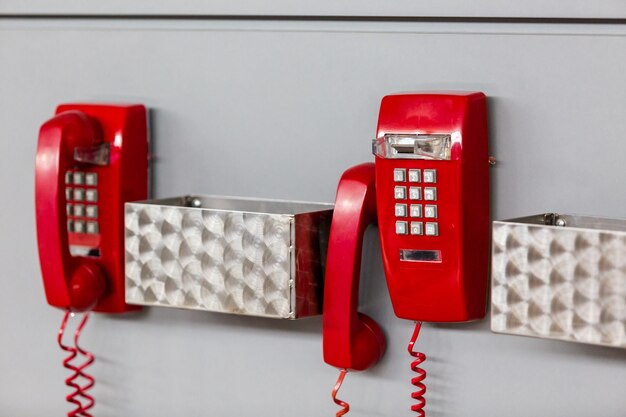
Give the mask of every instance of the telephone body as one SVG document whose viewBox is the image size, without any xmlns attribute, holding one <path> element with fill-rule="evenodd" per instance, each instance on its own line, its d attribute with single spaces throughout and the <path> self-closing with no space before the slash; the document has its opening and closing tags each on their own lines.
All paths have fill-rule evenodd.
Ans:
<svg viewBox="0 0 626 417">
<path fill-rule="evenodd" d="M 358 311 L 358 293 L 363 233 L 369 224 L 378 223 L 384 269 L 394 312 L 398 317 L 419 322 L 408 350 L 417 358 L 411 368 L 419 374 L 412 382 L 420 388 L 412 397 L 421 402 L 411 408 L 422 415 L 425 371 L 417 367 L 426 357 L 412 350 L 421 322 L 459 322 L 479 319 L 485 316 L 488 276 L 489 252 L 489 164 L 487 137 L 486 97 L 481 93 L 442 92 L 389 95 L 382 99 L 376 137 L 372 144 L 375 161 L 347 169 L 339 182 L 329 241 L 325 283 L 323 327 L 323 349 L 325 362 L 343 370 L 333 393 L 334 401 L 345 408 L 336 415 L 344 415 L 350 407 L 334 397 L 346 370 L 364 370 L 376 364 L 383 355 L 386 343 L 381 329 L 375 321 Z"/>
<path fill-rule="evenodd" d="M 48 304 L 67 310 L 116 313 L 138 308 L 126 305 L 124 293 L 124 221 L 123 206 L 125 202 L 146 199 L 148 186 L 148 141 L 146 108 L 140 105 L 65 104 L 58 106 L 54 117 L 43 124 L 40 130 L 37 149 L 35 182 L 37 234 L 40 264 Z"/>
<path fill-rule="evenodd" d="M 376 157 L 375 165 L 379 232 L 385 273 L 395 314 L 400 318 L 431 322 L 457 322 L 480 319 L 485 316 L 489 258 L 489 174 L 487 132 L 486 99 L 483 93 L 455 94 L 392 95 L 382 99 L 377 132 L 372 148 Z"/>
</svg>

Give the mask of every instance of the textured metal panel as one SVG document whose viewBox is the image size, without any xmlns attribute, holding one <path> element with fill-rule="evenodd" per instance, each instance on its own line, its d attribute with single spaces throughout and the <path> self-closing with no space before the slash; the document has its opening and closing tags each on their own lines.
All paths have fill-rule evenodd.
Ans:
<svg viewBox="0 0 626 417">
<path fill-rule="evenodd" d="M 296 303 L 294 259 L 293 226 L 296 216 L 289 214 L 272 214 L 153 204 L 147 203 L 127 203 L 125 210 L 126 248 L 126 301 L 131 304 L 174 307 L 278 318 L 296 318 Z M 306 279 L 321 279 L 322 273 L 306 275 Z M 318 310 L 306 310 L 307 315 L 319 314 Z"/>
<path fill-rule="evenodd" d="M 491 328 L 496 332 L 556 339 L 626 348 L 626 233 L 603 230 L 582 229 L 510 222 L 493 222 L 492 299 Z"/>
</svg>

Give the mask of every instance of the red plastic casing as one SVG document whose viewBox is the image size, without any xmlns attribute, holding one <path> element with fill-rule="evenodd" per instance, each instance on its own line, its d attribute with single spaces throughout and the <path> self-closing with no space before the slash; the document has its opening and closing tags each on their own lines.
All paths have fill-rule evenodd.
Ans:
<svg viewBox="0 0 626 417">
<path fill-rule="evenodd" d="M 138 309 L 125 303 L 124 280 L 124 202 L 147 199 L 148 189 L 148 141 L 146 108 L 141 105 L 64 104 L 58 107 L 54 117 L 41 126 L 38 143 L 35 174 L 37 236 L 41 269 L 47 301 L 50 305 L 65 309 L 115 313 Z M 109 164 L 101 165 L 75 161 L 74 154 L 76 148 L 93 149 L 104 143 L 109 144 Z M 97 174 L 97 185 L 65 183 L 67 171 Z M 66 198 L 66 188 L 97 191 L 97 202 L 75 201 L 75 197 Z M 97 217 L 92 219 L 66 210 L 68 205 L 97 205 Z M 97 223 L 98 231 L 76 233 L 68 231 L 68 221 Z M 99 252 L 99 256 L 71 256 L 69 245 L 94 248 Z"/>
<path fill-rule="evenodd" d="M 483 93 L 446 93 L 392 94 L 383 98 L 380 109 L 377 133 L 378 140 L 386 134 L 450 134 L 452 138 L 451 160 L 388 159 L 376 156 L 376 186 L 379 230 L 385 273 L 395 314 L 404 319 L 433 322 L 457 322 L 479 319 L 485 316 L 488 275 L 489 253 L 489 180 L 486 101 Z M 394 208 L 396 204 L 435 204 L 438 208 L 437 219 L 411 218 L 397 218 Z M 396 235 L 396 221 L 438 222 L 439 236 L 411 235 Z M 437 174 L 436 184 L 408 183 L 408 175 L 403 183 L 394 181 L 394 168 L 421 169 L 423 179 L 423 169 L 435 169 Z M 441 262 L 399 260 L 402 249 L 415 250 L 441 250 Z M 409 186 L 421 187 L 428 186 L 437 187 L 437 201 L 409 200 Z M 395 199 L 393 186 L 407 186 L 406 200 Z"/>
<path fill-rule="evenodd" d="M 323 350 L 325 362 L 333 366 L 344 369 L 365 370 L 378 362 L 384 353 L 386 344 L 382 330 L 373 319 L 357 311 L 363 237 L 366 228 L 376 221 L 375 176 L 374 163 L 366 163 L 348 169 L 343 175 L 338 186 L 336 200 L 330 232 L 325 274 L 324 302 L 323 307 Z"/>
</svg>

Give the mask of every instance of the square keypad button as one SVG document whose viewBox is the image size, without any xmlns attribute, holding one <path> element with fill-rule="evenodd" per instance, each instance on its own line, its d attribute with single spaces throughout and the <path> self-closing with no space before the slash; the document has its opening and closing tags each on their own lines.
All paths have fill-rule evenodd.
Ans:
<svg viewBox="0 0 626 417">
<path fill-rule="evenodd" d="M 418 169 L 409 169 L 409 182 L 420 182 L 421 180 L 421 175 L 419 174 L 422 172 Z"/>
<path fill-rule="evenodd" d="M 413 217 L 418 218 L 422 217 L 422 205 L 418 204 L 411 204 L 410 207 L 410 217 Z"/>
<path fill-rule="evenodd" d="M 394 195 L 395 199 L 406 199 L 406 187 L 402 186 L 395 186 L 394 189 Z"/>
<path fill-rule="evenodd" d="M 404 182 L 406 178 L 406 170 L 404 169 L 395 168 L 393 172 L 395 182 Z"/>
<path fill-rule="evenodd" d="M 86 206 L 86 217 L 93 218 L 97 218 L 98 216 L 98 207 L 94 205 L 90 205 Z"/>
<path fill-rule="evenodd" d="M 82 204 L 78 204 L 74 205 L 74 216 L 81 217 L 83 217 L 85 214 L 85 206 Z"/>
<path fill-rule="evenodd" d="M 396 234 L 401 235 L 406 235 L 407 233 L 408 223 L 405 221 L 396 221 L 395 227 L 396 231 Z"/>
<path fill-rule="evenodd" d="M 71 171 L 67 171 L 65 174 L 65 184 L 72 184 L 73 174 Z"/>
<path fill-rule="evenodd" d="M 90 234 L 97 234 L 99 231 L 98 224 L 97 222 L 93 222 L 89 221 L 91 222 L 87 222 L 86 227 L 86 232 Z"/>
<path fill-rule="evenodd" d="M 427 222 L 425 226 L 425 234 L 428 236 L 438 236 L 439 232 L 438 227 L 438 223 L 434 222 Z"/>
<path fill-rule="evenodd" d="M 85 174 L 82 172 L 74 172 L 73 175 L 73 183 L 76 185 L 83 185 L 85 181 Z"/>
<path fill-rule="evenodd" d="M 71 188 L 66 188 L 65 191 L 65 196 L 66 200 L 72 200 L 73 198 L 73 189 Z"/>
<path fill-rule="evenodd" d="M 83 201 L 85 196 L 84 189 L 80 188 L 75 188 L 73 191 L 73 199 L 76 201 Z"/>
<path fill-rule="evenodd" d="M 85 224 L 83 221 L 77 220 L 78 221 L 74 221 L 74 230 L 72 230 L 76 233 L 84 233 L 85 231 Z"/>
<path fill-rule="evenodd" d="M 407 205 L 405 204 L 395 204 L 395 216 L 398 217 L 406 217 L 407 213 Z"/>
<path fill-rule="evenodd" d="M 85 177 L 85 184 L 89 186 L 96 186 L 98 182 L 98 177 L 96 173 L 87 173 Z"/>
<path fill-rule="evenodd" d="M 427 218 L 437 218 L 437 206 L 435 205 L 425 205 L 424 210 L 424 216 Z"/>
<path fill-rule="evenodd" d="M 87 189 L 85 192 L 85 197 L 86 201 L 93 202 L 97 202 L 98 198 L 97 190 L 95 189 Z"/>
<path fill-rule="evenodd" d="M 421 188 L 419 187 L 410 187 L 409 192 L 409 199 L 412 200 L 421 200 L 422 197 L 421 192 Z"/>
<path fill-rule="evenodd" d="M 73 214 L 73 205 L 71 204 L 66 204 L 66 212 L 67 216 L 72 216 Z"/>
<path fill-rule="evenodd" d="M 424 190 L 424 200 L 434 201 L 437 200 L 437 188 L 433 187 L 425 187 Z"/>
<path fill-rule="evenodd" d="M 436 183 L 437 179 L 437 177 L 436 170 L 432 169 L 426 169 L 428 170 L 424 170 L 424 182 L 427 183 Z"/>
<path fill-rule="evenodd" d="M 411 222 L 410 231 L 411 235 L 423 235 L 423 223 L 421 222 Z"/>
</svg>

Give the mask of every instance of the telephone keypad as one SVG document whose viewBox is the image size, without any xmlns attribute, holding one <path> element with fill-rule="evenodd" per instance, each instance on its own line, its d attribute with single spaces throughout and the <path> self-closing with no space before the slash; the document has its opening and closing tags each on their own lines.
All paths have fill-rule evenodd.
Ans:
<svg viewBox="0 0 626 417">
<path fill-rule="evenodd" d="M 395 207 L 395 213 L 396 217 L 406 217 L 407 213 L 407 205 L 405 204 L 396 204 Z"/>
<path fill-rule="evenodd" d="M 418 169 L 409 169 L 409 182 L 420 182 L 421 178 L 421 174 L 420 176 L 421 171 Z"/>
<path fill-rule="evenodd" d="M 425 228 L 425 234 L 428 236 L 438 236 L 439 232 L 438 227 L 438 223 L 434 222 L 427 222 Z"/>
<path fill-rule="evenodd" d="M 66 207 L 66 213 L 68 217 L 67 226 L 68 232 L 75 233 L 99 234 L 98 211 L 98 192 L 97 188 L 98 180 L 98 174 L 91 172 L 83 172 L 70 170 L 65 173 L 65 181 L 67 185 L 65 189 Z M 85 205 L 83 201 L 93 203 Z"/>
<path fill-rule="evenodd" d="M 394 186 L 394 200 L 407 200 L 411 201 L 420 200 L 425 200 L 431 202 L 437 201 L 437 187 L 431 186 L 423 187 L 413 183 L 435 184 L 437 181 L 437 169 L 414 169 L 394 168 L 393 173 L 393 179 L 395 183 L 405 183 L 402 185 L 399 184 Z M 427 219 L 437 219 L 439 216 L 437 204 L 408 204 L 398 201 L 394 205 L 394 212 L 396 220 L 395 225 L 395 232 L 397 235 L 432 236 L 439 236 L 439 227 L 438 222 L 406 221 L 402 219 L 407 217 L 419 219 L 423 217 Z"/>
<path fill-rule="evenodd" d="M 436 170 L 432 169 L 426 169 L 428 170 L 424 170 L 424 182 L 427 183 L 436 183 Z"/>
<path fill-rule="evenodd" d="M 404 182 L 405 180 L 406 174 L 406 170 L 404 169 L 395 168 L 393 173 L 395 182 Z"/>
<path fill-rule="evenodd" d="M 395 199 L 397 199 L 401 200 L 406 199 L 406 187 L 402 186 L 395 186 L 394 189 L 394 195 Z"/>
<path fill-rule="evenodd" d="M 410 228 L 411 235 L 423 235 L 423 223 L 421 222 L 411 222 L 411 230 Z"/>
<path fill-rule="evenodd" d="M 437 206 L 435 205 L 425 205 L 424 209 L 426 218 L 437 218 Z"/>
<path fill-rule="evenodd" d="M 407 234 L 407 230 L 408 224 L 406 221 L 396 221 L 395 227 L 396 231 L 396 234 L 401 235 L 405 235 Z"/>
<path fill-rule="evenodd" d="M 432 201 L 436 201 L 437 199 L 437 189 L 434 187 L 425 187 L 424 190 L 424 199 L 427 200 Z"/>
<path fill-rule="evenodd" d="M 421 188 L 419 187 L 410 187 L 409 192 L 409 199 L 412 200 L 421 200 L 422 197 L 421 192 Z"/>
</svg>

